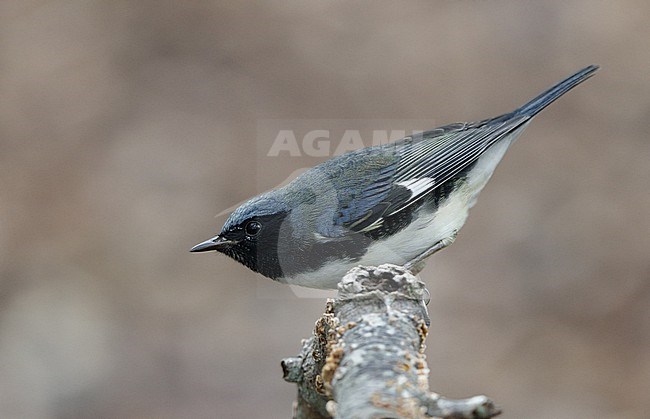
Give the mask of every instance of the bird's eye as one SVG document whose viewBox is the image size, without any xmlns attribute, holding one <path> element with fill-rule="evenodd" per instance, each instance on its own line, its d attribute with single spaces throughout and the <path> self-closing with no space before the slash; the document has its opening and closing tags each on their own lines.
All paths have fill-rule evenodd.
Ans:
<svg viewBox="0 0 650 419">
<path fill-rule="evenodd" d="M 262 227 L 260 223 L 256 221 L 250 221 L 246 224 L 245 229 L 245 233 L 249 236 L 254 236 L 258 234 Z"/>
</svg>

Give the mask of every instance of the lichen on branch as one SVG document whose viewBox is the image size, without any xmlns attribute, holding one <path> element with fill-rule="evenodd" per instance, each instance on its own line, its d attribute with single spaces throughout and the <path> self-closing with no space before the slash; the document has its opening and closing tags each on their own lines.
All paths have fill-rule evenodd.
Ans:
<svg viewBox="0 0 650 419">
<path fill-rule="evenodd" d="M 285 380 L 298 384 L 298 399 L 295 405 L 294 417 L 315 419 L 331 417 L 350 418 L 490 418 L 500 413 L 491 400 L 483 395 L 461 400 L 450 400 L 430 391 L 428 383 L 429 371 L 424 353 L 429 321 L 426 304 L 429 295 L 424 284 L 404 268 L 393 265 L 382 265 L 378 267 L 355 267 L 339 282 L 337 299 L 327 301 L 325 313 L 316 323 L 313 336 L 304 341 L 299 356 L 282 360 Z"/>
</svg>

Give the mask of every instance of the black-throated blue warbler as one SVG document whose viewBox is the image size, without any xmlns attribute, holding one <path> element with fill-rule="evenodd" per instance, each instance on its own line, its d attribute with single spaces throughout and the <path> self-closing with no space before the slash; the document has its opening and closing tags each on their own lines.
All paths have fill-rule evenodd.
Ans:
<svg viewBox="0 0 650 419">
<path fill-rule="evenodd" d="M 255 271 L 280 282 L 324 289 L 334 288 L 347 271 L 357 265 L 397 264 L 415 271 L 421 269 L 424 258 L 451 244 L 466 220 L 470 209 L 507 149 L 523 131 L 536 114 L 568 91 L 594 74 L 599 66 L 587 67 L 549 89 L 515 111 L 497 117 L 476 122 L 451 124 L 383 145 L 365 148 L 336 157 L 310 169 L 285 186 L 254 197 L 232 212 L 218 236 L 192 247 L 191 252 L 217 251 L 225 254 Z"/>
</svg>

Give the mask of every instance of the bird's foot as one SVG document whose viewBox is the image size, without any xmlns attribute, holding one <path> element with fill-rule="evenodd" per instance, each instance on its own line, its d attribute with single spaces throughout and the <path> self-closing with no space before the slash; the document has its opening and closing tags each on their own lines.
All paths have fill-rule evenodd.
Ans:
<svg viewBox="0 0 650 419">
<path fill-rule="evenodd" d="M 426 265 L 426 263 L 423 259 L 418 262 L 413 264 L 410 262 L 403 266 L 405 268 L 410 271 L 413 275 L 417 275 L 423 270 Z"/>
</svg>

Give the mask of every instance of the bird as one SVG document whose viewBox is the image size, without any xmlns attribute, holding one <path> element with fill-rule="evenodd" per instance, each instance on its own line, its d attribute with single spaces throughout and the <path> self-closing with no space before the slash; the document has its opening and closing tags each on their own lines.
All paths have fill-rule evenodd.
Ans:
<svg viewBox="0 0 650 419">
<path fill-rule="evenodd" d="M 422 270 L 426 258 L 452 244 L 481 192 L 508 148 L 519 136 L 538 113 L 567 92 L 590 77 L 600 68 L 596 65 L 590 65 L 553 86 L 516 110 L 496 117 L 474 122 L 454 123 L 416 134 L 386 144 L 362 148 L 330 159 L 306 171 L 285 186 L 265 192 L 248 200 L 230 214 L 218 235 L 191 248 L 191 252 L 216 251 L 226 255 L 256 272 L 281 283 L 320 289 L 335 289 L 346 272 L 358 265 L 375 266 L 387 263 L 402 266 L 416 274 Z"/>
</svg>

